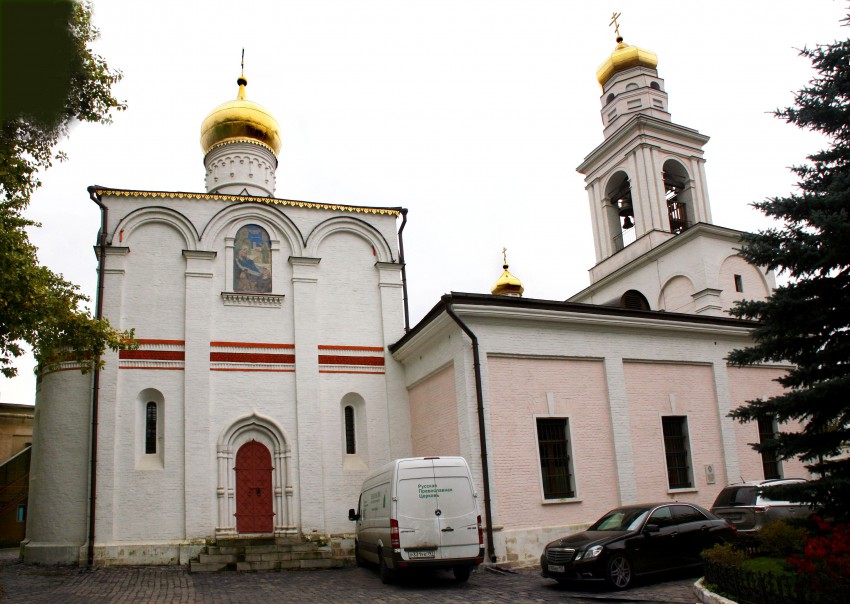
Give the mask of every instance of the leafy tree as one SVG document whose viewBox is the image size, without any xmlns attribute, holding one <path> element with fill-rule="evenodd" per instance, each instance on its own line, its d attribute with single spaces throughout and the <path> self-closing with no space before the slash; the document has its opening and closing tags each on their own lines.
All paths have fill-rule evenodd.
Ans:
<svg viewBox="0 0 850 604">
<path fill-rule="evenodd" d="M 799 127 L 822 133 L 828 141 L 826 148 L 807 157 L 808 162 L 790 169 L 800 178 L 795 192 L 788 196 L 771 198 L 753 205 L 767 215 L 781 222 L 781 226 L 745 236 L 742 255 L 751 263 L 788 274 L 789 284 L 777 288 L 767 301 L 745 301 L 738 304 L 731 314 L 760 322 L 753 332 L 754 346 L 732 352 L 729 359 L 733 364 L 748 365 L 769 361 L 791 362 L 795 366 L 778 380 L 786 389 L 784 393 L 765 400 L 750 400 L 730 414 L 742 422 L 765 418 L 801 422 L 801 432 L 783 433 L 754 448 L 759 451 L 774 451 L 781 459 L 800 458 L 817 477 L 812 484 L 783 488 L 783 495 L 820 506 L 826 514 L 840 520 L 850 520 L 850 460 L 847 447 L 850 442 L 850 40 L 803 49 L 799 54 L 811 60 L 817 75 L 795 95 L 795 106 L 774 111 L 776 116 Z"/>
<path fill-rule="evenodd" d="M 0 1 L 0 69 L 3 79 L 0 89 L 0 293 L 0 372 L 9 378 L 17 374 L 12 361 L 23 353 L 22 342 L 30 344 L 40 365 L 70 358 L 82 362 L 84 370 L 92 368 L 96 359 L 108 348 L 115 349 L 125 346 L 132 333 L 120 333 L 105 320 L 97 319 L 82 305 L 89 300 L 76 286 L 38 263 L 36 247 L 29 240 L 26 228 L 40 226 L 23 216 L 32 195 L 40 185 L 39 175 L 56 160 L 65 157 L 54 148 L 75 121 L 110 123 L 113 110 L 123 110 L 127 106 L 112 95 L 111 86 L 122 78 L 121 73 L 109 68 L 103 58 L 93 53 L 89 47 L 99 34 L 92 22 L 91 2 L 79 3 L 71 0 L 13 1 Z"/>
</svg>

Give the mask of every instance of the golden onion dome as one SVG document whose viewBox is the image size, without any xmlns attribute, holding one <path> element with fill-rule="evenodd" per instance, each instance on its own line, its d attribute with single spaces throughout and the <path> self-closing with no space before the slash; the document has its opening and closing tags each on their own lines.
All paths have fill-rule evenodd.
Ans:
<svg viewBox="0 0 850 604">
<path fill-rule="evenodd" d="M 503 273 L 492 287 L 490 292 L 494 295 L 522 296 L 524 289 L 520 280 L 509 272 L 509 266 L 506 259 L 506 250 L 503 248 Z"/>
<path fill-rule="evenodd" d="M 617 46 L 607 59 L 600 66 L 597 71 L 597 79 L 602 87 L 614 74 L 624 70 L 639 66 L 654 69 L 657 67 L 658 60 L 656 54 L 648 50 L 626 44 L 621 37 L 617 37 Z"/>
<path fill-rule="evenodd" d="M 280 130 L 277 121 L 266 109 L 256 103 L 246 100 L 245 89 L 248 81 L 241 75 L 237 80 L 239 91 L 236 99 L 222 104 L 216 108 L 206 117 L 201 126 L 201 144 L 204 154 L 208 153 L 211 149 L 225 142 L 248 142 L 260 144 L 268 148 L 277 156 L 281 148 Z"/>
</svg>

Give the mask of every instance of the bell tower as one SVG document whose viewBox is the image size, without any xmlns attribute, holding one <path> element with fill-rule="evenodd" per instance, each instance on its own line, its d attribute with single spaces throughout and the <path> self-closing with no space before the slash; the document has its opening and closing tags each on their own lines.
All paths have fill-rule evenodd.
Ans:
<svg viewBox="0 0 850 604">
<path fill-rule="evenodd" d="M 586 178 L 597 264 L 589 270 L 591 286 L 572 297 L 571 301 L 626 305 L 637 308 L 722 315 L 736 297 L 764 297 L 773 286 L 773 274 L 765 274 L 754 267 L 740 268 L 735 247 L 739 244 L 741 232 L 713 226 L 705 173 L 704 146 L 710 137 L 672 121 L 664 81 L 657 72 L 658 57 L 653 52 L 625 43 L 619 31 L 619 13 L 614 14 L 611 23 L 615 28 L 616 46 L 595 74 L 603 92 L 600 98 L 603 140 L 576 169 Z M 750 268 L 759 274 L 750 276 L 759 295 L 746 296 L 739 284 Z M 664 271 L 679 279 L 672 290 L 665 281 Z M 730 294 L 725 272 L 730 272 L 736 288 Z"/>
</svg>

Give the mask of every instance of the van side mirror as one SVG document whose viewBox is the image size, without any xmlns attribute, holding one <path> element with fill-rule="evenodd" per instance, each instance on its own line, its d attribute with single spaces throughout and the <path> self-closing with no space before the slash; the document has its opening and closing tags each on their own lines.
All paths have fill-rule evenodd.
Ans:
<svg viewBox="0 0 850 604">
<path fill-rule="evenodd" d="M 351 521 L 355 521 L 360 519 L 360 515 L 356 513 L 354 509 L 352 507 L 348 512 L 348 519 Z"/>
</svg>

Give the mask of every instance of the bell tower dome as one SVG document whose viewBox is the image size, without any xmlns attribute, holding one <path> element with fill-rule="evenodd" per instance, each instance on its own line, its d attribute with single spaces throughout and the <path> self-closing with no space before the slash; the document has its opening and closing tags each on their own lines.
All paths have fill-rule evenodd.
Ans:
<svg viewBox="0 0 850 604">
<path fill-rule="evenodd" d="M 243 74 L 237 80 L 238 90 L 237 99 L 219 105 L 206 117 L 201 126 L 201 146 L 204 153 L 204 163 L 206 170 L 206 191 L 212 193 L 273 197 L 276 183 L 277 156 L 281 148 L 281 141 L 278 123 L 268 111 L 258 104 L 246 99 L 247 80 Z"/>
</svg>

